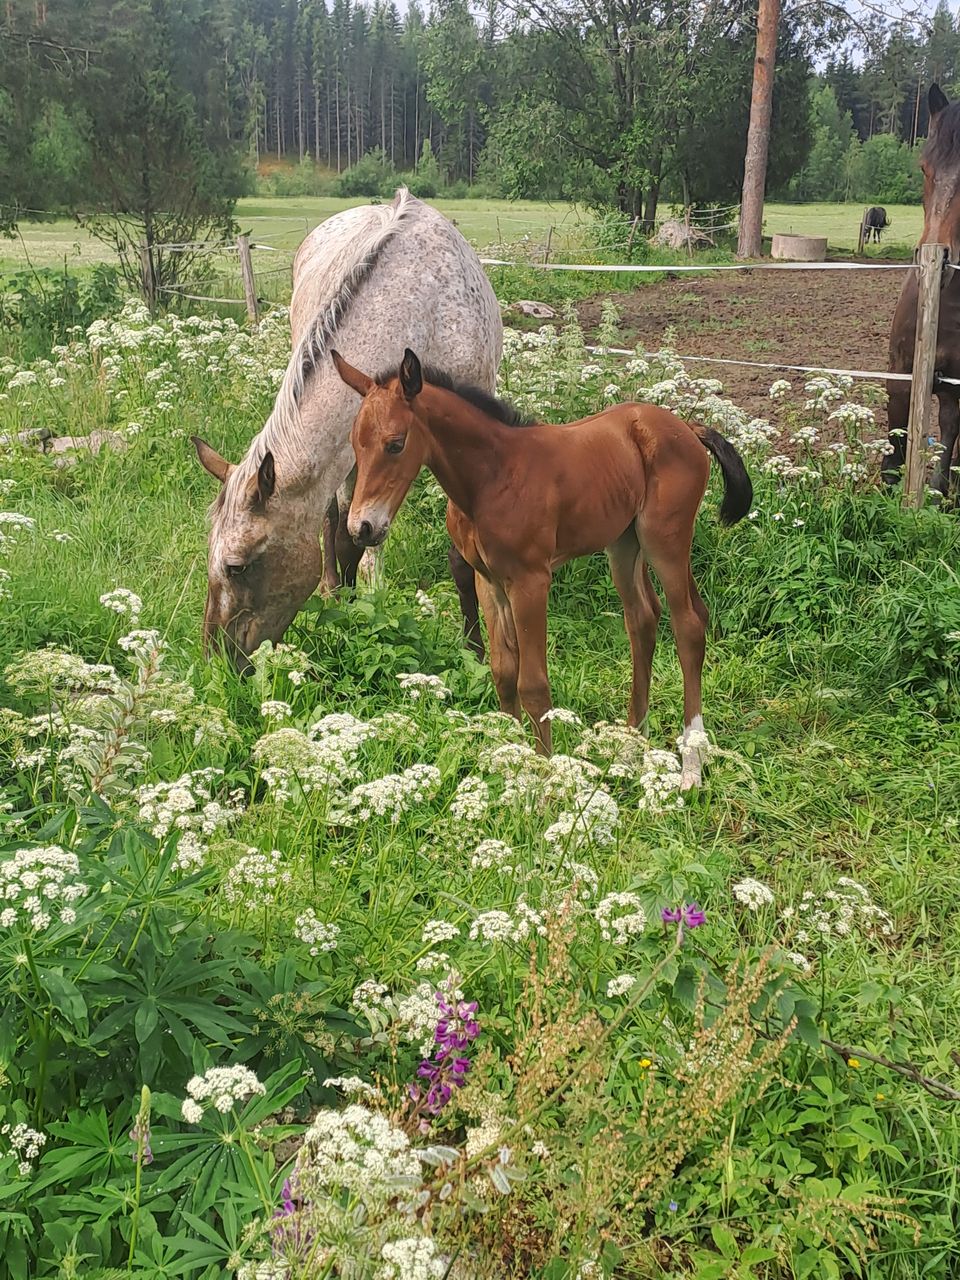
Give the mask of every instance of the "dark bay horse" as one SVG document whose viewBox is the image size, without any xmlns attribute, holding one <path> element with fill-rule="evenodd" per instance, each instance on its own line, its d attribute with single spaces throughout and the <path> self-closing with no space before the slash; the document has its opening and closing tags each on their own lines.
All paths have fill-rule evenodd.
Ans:
<svg viewBox="0 0 960 1280">
<path fill-rule="evenodd" d="M 929 137 L 920 157 L 924 176 L 924 221 L 921 243 L 940 243 L 948 246 L 950 263 L 960 263 L 960 101 L 951 103 L 935 83 L 928 93 L 930 117 Z M 941 376 L 960 379 L 960 270 L 948 267 L 943 275 L 935 369 Z M 918 294 L 918 273 L 910 270 L 903 285 L 891 326 L 889 371 L 910 373 L 913 365 Z M 933 486 L 946 496 L 960 425 L 960 386 L 937 384 L 941 451 L 934 477 Z M 891 484 L 898 480 L 904 463 L 911 383 L 893 380 L 887 384 L 889 437 L 894 450 L 885 461 L 884 478 Z"/>
<path fill-rule="evenodd" d="M 749 512 L 753 488 L 739 454 L 722 435 L 650 404 L 622 404 L 564 426 L 524 423 L 510 406 L 432 369 L 423 370 L 416 355 L 408 349 L 398 370 L 374 379 L 347 364 L 335 351 L 331 353 L 339 375 L 363 400 L 351 430 L 358 471 L 348 523 L 349 532 L 362 546 L 379 546 L 421 467 L 428 466 L 448 497 L 447 527 L 455 546 L 476 572 L 477 589 L 488 630 L 491 668 L 502 710 L 520 719 L 522 706 L 532 720 L 540 751 L 551 752 L 551 696 L 546 663 L 547 601 L 553 570 L 566 561 L 606 549 L 632 649 L 633 680 L 628 723 L 639 726 L 647 715 L 650 677 L 660 606 L 648 574 L 648 565 L 660 579 L 667 601 L 684 680 L 683 788 L 700 782 L 703 738 L 701 680 L 708 615 L 691 572 L 690 554 L 695 520 L 709 477 L 709 451 L 720 465 L 726 486 L 719 518 L 731 524 Z"/>
<path fill-rule="evenodd" d="M 886 210 L 881 207 L 874 206 L 867 209 L 864 218 L 864 243 L 869 244 L 872 235 L 875 242 L 879 243 L 882 231 L 890 225 Z"/>
</svg>

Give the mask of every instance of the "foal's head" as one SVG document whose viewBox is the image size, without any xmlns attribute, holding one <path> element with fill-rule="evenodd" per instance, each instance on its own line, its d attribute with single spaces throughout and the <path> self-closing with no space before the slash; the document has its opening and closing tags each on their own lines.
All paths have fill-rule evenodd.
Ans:
<svg viewBox="0 0 960 1280">
<path fill-rule="evenodd" d="M 392 521 L 425 461 L 427 443 L 422 433 L 417 430 L 413 402 L 424 386 L 421 365 L 416 355 L 407 348 L 397 374 L 387 379 L 377 381 L 349 365 L 334 351 L 332 357 L 341 379 L 364 398 L 352 427 L 351 438 L 357 464 L 356 481 L 347 524 L 351 537 L 361 546 L 376 546 L 383 542 Z"/>
<path fill-rule="evenodd" d="M 930 118 L 928 139 L 921 154 L 921 165 L 924 175 L 924 223 L 922 242 L 946 244 L 954 261 L 960 256 L 960 101 L 950 103 L 938 85 L 934 84 L 929 90 L 928 99 Z"/>
</svg>

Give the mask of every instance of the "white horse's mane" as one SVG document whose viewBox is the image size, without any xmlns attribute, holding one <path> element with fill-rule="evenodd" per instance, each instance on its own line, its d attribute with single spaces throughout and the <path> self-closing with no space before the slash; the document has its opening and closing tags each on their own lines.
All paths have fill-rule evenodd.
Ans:
<svg viewBox="0 0 960 1280">
<path fill-rule="evenodd" d="M 390 204 L 363 207 L 363 218 L 352 218 L 349 233 L 335 239 L 326 247 L 322 264 L 314 259 L 309 269 L 315 273 L 320 265 L 330 282 L 316 313 L 293 350 L 270 417 L 251 443 L 245 456 L 223 486 L 211 511 L 230 518 L 247 489 L 246 482 L 255 475 L 266 454 L 270 451 L 281 462 L 295 449 L 304 445 L 300 404 L 307 378 L 328 352 L 331 340 L 345 317 L 357 292 L 373 271 L 384 247 L 419 202 L 402 186 Z M 294 262 L 295 287 L 299 261 Z"/>
</svg>

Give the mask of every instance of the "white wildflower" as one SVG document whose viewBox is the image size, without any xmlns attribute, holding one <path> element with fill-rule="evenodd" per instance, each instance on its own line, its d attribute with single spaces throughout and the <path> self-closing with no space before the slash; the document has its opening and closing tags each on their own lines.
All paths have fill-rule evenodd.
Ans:
<svg viewBox="0 0 960 1280">
<path fill-rule="evenodd" d="M 753 878 L 748 877 L 732 885 L 732 892 L 737 901 L 746 906 L 752 911 L 756 911 L 764 906 L 771 905 L 774 901 L 774 896 L 769 887 Z"/>
<path fill-rule="evenodd" d="M 407 693 L 412 700 L 419 700 L 424 694 L 428 694 L 440 701 L 444 700 L 450 696 L 450 690 L 438 676 L 420 673 L 402 673 L 397 676 L 398 682 L 403 690 Z"/>
<path fill-rule="evenodd" d="M 141 598 L 133 592 L 123 587 L 119 587 L 100 596 L 101 605 L 119 615 L 128 617 L 134 624 L 138 619 L 144 607 Z"/>
<path fill-rule="evenodd" d="M 458 926 L 450 922 L 431 919 L 424 925 L 422 933 L 422 940 L 425 945 L 432 945 L 451 940 L 460 936 L 460 931 Z"/>
<path fill-rule="evenodd" d="M 229 1067 L 212 1067 L 202 1075 L 192 1077 L 186 1087 L 187 1097 L 181 1106 L 181 1114 L 188 1123 L 198 1123 L 208 1102 L 212 1102 L 216 1109 L 224 1113 L 233 1109 L 235 1105 L 250 1096 L 264 1096 L 265 1088 L 250 1069 L 240 1064 Z"/>
<path fill-rule="evenodd" d="M 458 822 L 479 822 L 488 810 L 490 799 L 489 785 L 481 778 L 471 775 L 461 780 L 451 802 L 449 811 L 451 818 Z"/>
<path fill-rule="evenodd" d="M 332 951 L 336 949 L 341 927 L 334 923 L 326 923 L 319 921 L 313 909 L 309 909 L 296 917 L 294 932 L 299 939 L 310 947 L 310 956 L 316 956 L 323 952 Z"/>
<path fill-rule="evenodd" d="M 630 892 L 614 892 L 603 898 L 594 910 L 593 914 L 604 940 L 613 942 L 617 946 L 626 945 L 632 937 L 642 933 L 646 924 L 646 916 L 637 894 Z"/>
<path fill-rule="evenodd" d="M 292 707 L 286 701 L 273 699 L 264 701 L 260 707 L 260 715 L 266 719 L 275 720 L 280 720 L 289 719 L 292 715 Z"/>
<path fill-rule="evenodd" d="M 614 998 L 626 994 L 636 983 L 637 980 L 634 974 L 625 973 L 614 978 L 609 981 L 606 988 L 606 994 L 608 998 Z"/>
</svg>

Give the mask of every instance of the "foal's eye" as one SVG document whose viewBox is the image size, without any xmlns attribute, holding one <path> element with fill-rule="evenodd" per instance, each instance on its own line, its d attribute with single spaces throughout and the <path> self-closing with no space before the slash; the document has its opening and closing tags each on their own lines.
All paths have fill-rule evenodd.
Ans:
<svg viewBox="0 0 960 1280">
<path fill-rule="evenodd" d="M 236 577 L 245 573 L 249 569 L 249 564 L 245 563 L 238 563 L 234 564 L 226 564 L 226 570 L 229 577 Z"/>
<path fill-rule="evenodd" d="M 385 446 L 385 452 L 392 454 L 399 454 L 403 451 L 405 444 L 405 438 L 395 438 L 388 441 Z"/>
</svg>

